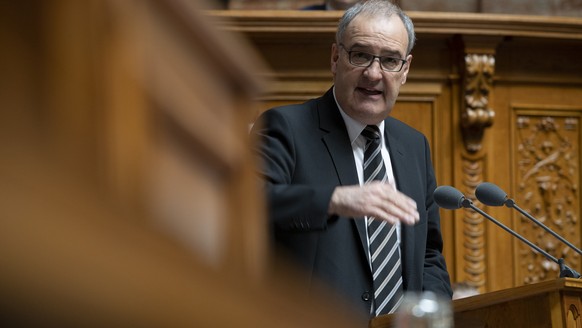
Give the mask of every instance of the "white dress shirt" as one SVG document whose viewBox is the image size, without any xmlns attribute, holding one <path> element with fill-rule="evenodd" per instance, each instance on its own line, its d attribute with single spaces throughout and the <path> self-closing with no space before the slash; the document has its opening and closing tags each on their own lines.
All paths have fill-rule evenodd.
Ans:
<svg viewBox="0 0 582 328">
<path fill-rule="evenodd" d="M 364 129 L 367 126 L 355 120 L 345 113 L 337 101 L 335 94 L 335 86 L 333 92 L 334 98 L 342 116 L 346 126 L 350 140 L 360 185 L 364 185 L 364 174 L 363 170 L 364 152 L 366 142 L 366 138 L 360 134 Z M 388 183 L 396 189 L 396 184 L 389 154 L 384 137 L 384 120 L 378 125 L 381 135 L 381 151 L 388 179 Z M 396 224 L 398 240 L 400 244 L 400 221 Z M 370 258 L 369 249 L 368 248 L 368 258 L 370 262 Z M 369 237 L 366 228 L 366 236 Z M 366 227 L 368 218 L 366 216 Z"/>
</svg>

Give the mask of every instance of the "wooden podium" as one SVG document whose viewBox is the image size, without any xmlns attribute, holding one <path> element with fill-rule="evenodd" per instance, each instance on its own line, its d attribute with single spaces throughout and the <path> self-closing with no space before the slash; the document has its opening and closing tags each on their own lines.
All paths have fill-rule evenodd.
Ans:
<svg viewBox="0 0 582 328">
<path fill-rule="evenodd" d="M 453 301 L 455 327 L 469 328 L 484 327 L 568 327 L 582 327 L 582 319 L 580 315 L 582 308 L 582 280 L 570 278 L 559 278 L 559 279 L 503 290 L 460 299 Z M 376 317 L 370 323 L 371 328 L 395 327 L 393 315 Z"/>
</svg>

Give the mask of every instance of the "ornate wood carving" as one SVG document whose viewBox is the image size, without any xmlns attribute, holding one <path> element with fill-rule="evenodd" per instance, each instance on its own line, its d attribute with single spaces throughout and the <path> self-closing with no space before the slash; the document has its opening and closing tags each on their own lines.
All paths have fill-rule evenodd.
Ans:
<svg viewBox="0 0 582 328">
<path fill-rule="evenodd" d="M 489 54 L 467 54 L 465 57 L 464 109 L 462 113 L 461 120 L 464 144 L 467 151 L 472 152 L 477 152 L 482 148 L 481 141 L 483 137 L 484 129 L 492 125 L 495 113 L 489 106 L 489 95 L 491 91 L 495 64 L 495 59 L 493 55 Z"/>
<path fill-rule="evenodd" d="M 486 280 L 485 273 L 486 266 L 485 261 L 485 231 L 484 218 L 476 212 L 470 209 L 463 209 L 463 257 L 465 281 L 470 285 L 477 288 L 483 293 Z M 481 207 L 479 203 L 474 196 L 477 185 L 483 181 L 483 156 L 476 157 L 468 154 L 463 157 L 462 167 L 463 169 L 463 193 L 474 202 L 475 205 Z"/>
<path fill-rule="evenodd" d="M 576 245 L 580 239 L 579 206 L 580 120 L 580 116 L 539 116 L 523 112 L 516 117 L 516 158 L 515 163 L 517 175 L 516 201 L 524 209 L 550 228 Z M 518 232 L 557 258 L 563 258 L 570 267 L 579 268 L 580 258 L 578 254 L 532 223 L 526 218 L 522 216 L 516 221 Z M 519 244 L 518 249 L 518 266 L 521 273 L 518 279 L 527 284 L 554 278 L 560 275 L 558 265 L 535 252 L 525 245 Z"/>
<path fill-rule="evenodd" d="M 571 303 L 567 309 L 566 317 L 566 321 L 567 327 L 581 327 L 582 323 L 580 316 L 580 312 L 576 305 L 578 304 Z"/>
<path fill-rule="evenodd" d="M 464 145 L 462 153 L 462 175 L 463 193 L 473 200 L 475 206 L 483 207 L 474 196 L 477 185 L 484 181 L 484 168 L 486 152 L 482 150 L 482 141 L 485 129 L 493 124 L 494 112 L 489 106 L 489 97 L 491 93 L 493 75 L 495 71 L 495 49 L 499 41 L 497 38 L 463 37 L 462 40 L 457 39 L 463 50 L 463 60 L 460 68 L 463 83 L 462 88 L 461 119 L 460 123 Z M 463 274 L 466 281 L 481 292 L 485 292 L 487 278 L 485 221 L 483 217 L 474 211 L 466 208 L 463 212 Z"/>
</svg>

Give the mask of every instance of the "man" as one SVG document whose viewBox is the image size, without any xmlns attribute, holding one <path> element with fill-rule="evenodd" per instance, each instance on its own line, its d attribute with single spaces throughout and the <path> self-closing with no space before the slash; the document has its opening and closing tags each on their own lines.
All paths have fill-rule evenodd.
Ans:
<svg viewBox="0 0 582 328">
<path fill-rule="evenodd" d="M 331 68 L 335 85 L 321 97 L 302 104 L 279 107 L 265 112 L 252 129 L 260 141 L 257 151 L 263 165 L 260 173 L 264 178 L 273 237 L 278 247 L 306 269 L 309 284 L 321 280 L 335 288 L 343 297 L 371 316 L 395 312 L 402 299 L 403 291 L 429 290 L 450 298 L 452 293 L 442 249 L 439 210 L 433 199 L 433 192 L 436 186 L 427 140 L 420 132 L 389 116 L 401 87 L 406 81 L 412 58 L 411 52 L 415 39 L 412 22 L 399 8 L 385 0 L 369 0 L 349 8 L 340 21 L 331 53 Z"/>
<path fill-rule="evenodd" d="M 302 10 L 346 10 L 357 2 L 359 1 L 355 0 L 326 0 L 325 3 L 321 4 L 312 5 L 302 8 Z"/>
</svg>

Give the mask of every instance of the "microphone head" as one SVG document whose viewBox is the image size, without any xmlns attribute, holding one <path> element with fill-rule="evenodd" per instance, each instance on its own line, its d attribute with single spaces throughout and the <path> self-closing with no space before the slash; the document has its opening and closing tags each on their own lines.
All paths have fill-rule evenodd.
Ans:
<svg viewBox="0 0 582 328">
<path fill-rule="evenodd" d="M 463 201 L 465 200 L 465 196 L 461 192 L 455 188 L 451 186 L 440 186 L 435 189 L 434 194 L 434 199 L 438 206 L 442 208 L 449 209 L 458 209 L 463 207 Z"/>
<path fill-rule="evenodd" d="M 475 193 L 476 198 L 482 203 L 489 206 L 501 206 L 505 204 L 507 199 L 507 194 L 500 188 L 496 185 L 488 182 L 484 182 L 477 186 Z"/>
</svg>

